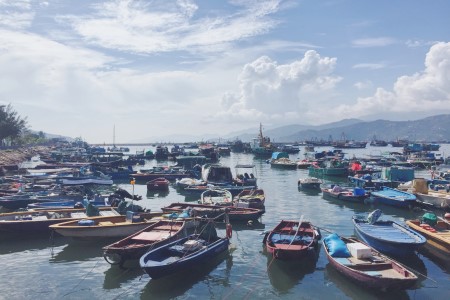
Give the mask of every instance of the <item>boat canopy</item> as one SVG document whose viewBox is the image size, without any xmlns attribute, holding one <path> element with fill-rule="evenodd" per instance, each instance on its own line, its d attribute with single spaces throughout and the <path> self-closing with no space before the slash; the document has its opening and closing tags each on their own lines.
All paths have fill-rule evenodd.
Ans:
<svg viewBox="0 0 450 300">
<path fill-rule="evenodd" d="M 273 152 L 272 155 L 272 159 L 276 160 L 275 159 L 285 158 L 289 158 L 289 154 L 286 152 Z"/>
</svg>

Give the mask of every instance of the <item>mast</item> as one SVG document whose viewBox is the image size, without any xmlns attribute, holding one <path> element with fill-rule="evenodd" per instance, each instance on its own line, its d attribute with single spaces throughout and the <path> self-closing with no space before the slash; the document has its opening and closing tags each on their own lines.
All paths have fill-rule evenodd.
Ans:
<svg viewBox="0 0 450 300">
<path fill-rule="evenodd" d="M 115 148 L 116 147 L 115 142 L 115 123 L 113 126 L 113 147 Z"/>
</svg>

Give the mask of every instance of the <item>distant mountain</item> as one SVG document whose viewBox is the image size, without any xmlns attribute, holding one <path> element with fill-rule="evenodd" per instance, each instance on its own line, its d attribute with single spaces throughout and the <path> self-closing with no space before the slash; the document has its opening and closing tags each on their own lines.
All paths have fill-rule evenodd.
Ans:
<svg viewBox="0 0 450 300">
<path fill-rule="evenodd" d="M 359 122 L 346 126 L 323 129 L 318 128 L 314 129 L 300 131 L 294 134 L 284 135 L 277 138 L 278 142 L 285 142 L 300 141 L 312 139 L 319 139 L 327 140 L 331 137 L 334 140 L 340 140 L 344 135 L 347 139 L 360 140 L 365 140 L 369 141 L 376 137 L 377 139 L 389 141 L 399 139 L 405 139 L 413 141 L 450 141 L 450 115 L 438 115 L 418 120 L 410 121 L 397 121 L 379 120 L 368 122 Z"/>
<path fill-rule="evenodd" d="M 272 128 L 265 128 L 263 123 L 263 135 L 268 137 L 275 142 L 294 142 L 314 139 L 323 140 L 340 140 L 345 137 L 346 139 L 363 141 L 364 140 L 371 141 L 375 136 L 377 139 L 389 141 L 399 139 L 407 139 L 413 141 L 450 141 L 450 115 L 438 115 L 417 120 L 405 121 L 393 121 L 385 120 L 365 121 L 358 119 L 346 119 L 336 122 L 316 126 L 295 124 Z M 149 143 L 170 142 L 174 143 L 207 141 L 212 142 L 224 141 L 226 140 L 231 141 L 239 139 L 245 142 L 249 142 L 259 134 L 259 127 L 255 126 L 228 134 L 224 136 L 219 134 L 215 135 L 210 134 L 197 136 L 193 135 L 175 135 L 156 137 L 131 141 L 133 143 Z"/>
</svg>

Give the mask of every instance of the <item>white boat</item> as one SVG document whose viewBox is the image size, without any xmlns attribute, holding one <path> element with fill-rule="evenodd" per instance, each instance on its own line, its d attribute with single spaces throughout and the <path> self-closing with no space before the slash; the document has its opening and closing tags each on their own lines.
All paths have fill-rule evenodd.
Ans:
<svg viewBox="0 0 450 300">
<path fill-rule="evenodd" d="M 223 189 L 216 188 L 212 188 L 204 191 L 201 195 L 201 200 L 198 202 L 201 204 L 222 205 L 233 205 L 233 197 L 230 191 Z"/>
<path fill-rule="evenodd" d="M 136 213 L 128 212 L 126 216 L 121 215 L 119 216 L 94 217 L 60 223 L 52 225 L 49 228 L 61 235 L 68 237 L 79 238 L 102 238 L 125 237 L 145 228 L 157 221 L 162 219 L 162 213 Z"/>
</svg>

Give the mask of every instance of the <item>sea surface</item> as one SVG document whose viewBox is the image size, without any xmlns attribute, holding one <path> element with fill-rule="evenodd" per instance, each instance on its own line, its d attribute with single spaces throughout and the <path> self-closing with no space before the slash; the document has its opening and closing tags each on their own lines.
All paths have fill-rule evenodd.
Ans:
<svg viewBox="0 0 450 300">
<path fill-rule="evenodd" d="M 154 281 L 141 270 L 137 262 L 127 263 L 123 268 L 109 265 L 102 257 L 102 247 L 112 242 L 111 240 L 79 241 L 57 236 L 0 236 L 0 299 L 241 299 L 450 299 L 450 263 L 438 260 L 426 253 L 420 253 L 411 259 L 401 261 L 419 273 L 420 281 L 413 289 L 393 292 L 370 291 L 360 287 L 338 273 L 329 265 L 321 245 L 317 257 L 301 263 L 275 261 L 264 250 L 262 242 L 264 231 L 272 229 L 281 219 L 306 220 L 321 228 L 323 237 L 332 231 L 344 236 L 354 235 L 351 217 L 356 213 L 367 213 L 376 208 L 382 209 L 384 218 L 403 222 L 408 219 L 420 217 L 425 212 L 378 205 L 346 203 L 338 200 L 325 200 L 320 193 L 308 193 L 298 190 L 297 180 L 308 176 L 308 170 L 286 170 L 274 169 L 264 160 L 254 159 L 252 154 L 233 154 L 221 158 L 220 163 L 231 167 L 233 171 L 236 164 L 255 164 L 259 187 L 265 190 L 266 198 L 266 213 L 252 227 L 245 224 L 233 225 L 232 250 L 230 254 L 177 275 Z M 178 193 L 172 186 L 167 194 L 147 194 L 146 185 L 134 185 L 134 193 L 144 197 L 138 204 L 155 211 L 173 202 L 193 201 Z M 376 155 L 383 151 L 398 151 L 398 148 L 384 147 L 346 150 L 346 157 L 360 157 L 364 154 Z M 134 166 L 136 170 L 169 163 L 152 160 L 144 166 Z M 450 155 L 450 145 L 443 145 L 439 152 L 445 156 Z M 416 177 L 430 178 L 430 171 L 416 171 Z M 133 193 L 133 187 L 127 182 L 117 185 Z M 218 235 L 225 235 L 225 226 L 218 223 Z M 291 159 L 302 159 L 303 147 L 299 154 L 291 155 Z M 145 147 L 131 147 L 131 154 Z M 317 152 L 330 148 L 316 148 Z M 327 184 L 334 181 L 327 179 Z"/>
</svg>

